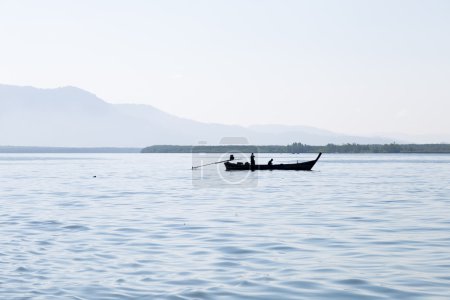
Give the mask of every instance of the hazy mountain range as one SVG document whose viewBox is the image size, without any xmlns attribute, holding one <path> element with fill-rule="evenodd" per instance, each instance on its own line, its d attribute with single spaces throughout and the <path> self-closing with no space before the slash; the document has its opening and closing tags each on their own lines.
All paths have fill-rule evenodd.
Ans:
<svg viewBox="0 0 450 300">
<path fill-rule="evenodd" d="M 209 144 L 218 144 L 222 137 L 245 137 L 253 144 L 286 144 L 294 142 L 300 142 L 312 145 L 321 145 L 329 143 L 391 143 L 393 138 L 351 136 L 311 127 L 304 126 L 258 125 L 248 127 L 205 123 L 182 118 L 169 114 L 149 105 L 127 104 L 111 104 L 84 90 L 74 87 L 66 87 L 51 89 L 5 85 L 0 85 L 0 145 L 8 145 L 84 147 L 141 147 L 157 144 L 170 144 L 187 145 L 196 144 L 200 141 L 205 141 Z"/>
</svg>

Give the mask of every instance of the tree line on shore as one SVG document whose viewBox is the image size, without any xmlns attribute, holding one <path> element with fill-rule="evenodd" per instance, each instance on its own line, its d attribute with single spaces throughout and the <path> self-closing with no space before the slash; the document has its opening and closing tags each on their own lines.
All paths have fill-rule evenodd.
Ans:
<svg viewBox="0 0 450 300">
<path fill-rule="evenodd" d="M 253 152 L 262 153 L 315 153 L 319 152 L 328 153 L 450 153 L 450 144 L 398 144 L 394 143 L 388 144 L 343 144 L 341 145 L 329 144 L 321 146 L 313 146 L 295 142 L 288 145 L 211 145 L 199 145 L 195 146 L 175 145 L 156 145 L 147 147 L 141 150 L 142 153 L 215 153 L 236 152 L 249 153 Z"/>
</svg>

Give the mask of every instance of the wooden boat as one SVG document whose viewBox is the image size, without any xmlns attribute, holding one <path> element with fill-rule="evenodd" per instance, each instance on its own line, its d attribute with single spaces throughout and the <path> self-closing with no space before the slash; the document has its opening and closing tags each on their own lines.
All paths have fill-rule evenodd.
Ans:
<svg viewBox="0 0 450 300">
<path fill-rule="evenodd" d="M 240 162 L 236 163 L 226 162 L 224 164 L 227 171 L 238 171 L 253 170 L 251 171 L 258 170 L 295 170 L 310 171 L 319 159 L 323 153 L 319 153 L 316 159 L 311 161 L 292 163 L 294 164 L 275 164 L 271 165 L 267 164 L 263 165 L 256 165 L 252 167 L 248 162 L 244 163 Z"/>
</svg>

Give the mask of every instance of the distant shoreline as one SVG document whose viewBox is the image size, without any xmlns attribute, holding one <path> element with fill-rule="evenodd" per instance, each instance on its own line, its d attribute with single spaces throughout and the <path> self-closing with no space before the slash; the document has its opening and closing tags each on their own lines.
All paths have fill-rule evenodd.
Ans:
<svg viewBox="0 0 450 300">
<path fill-rule="evenodd" d="M 48 147 L 26 146 L 0 146 L 0 153 L 140 153 L 143 148 L 121 147 Z"/>
<path fill-rule="evenodd" d="M 253 152 L 258 153 L 316 153 L 320 152 L 327 153 L 411 153 L 409 154 L 417 153 L 440 154 L 450 153 L 450 144 L 370 144 L 366 145 L 358 144 L 348 144 L 338 145 L 330 144 L 322 146 L 312 146 L 299 143 L 294 143 L 289 145 L 189 145 L 155 145 L 143 148 L 131 147 L 58 147 L 14 146 L 0 146 L 0 153 L 93 153 L 219 153 L 236 152 L 249 153 Z"/>
<path fill-rule="evenodd" d="M 338 145 L 330 144 L 322 146 L 312 146 L 299 143 L 295 143 L 288 145 L 200 145 L 194 146 L 172 145 L 156 145 L 147 147 L 142 149 L 141 153 L 217 153 L 236 152 L 249 153 L 253 152 L 262 153 L 316 153 L 320 152 L 327 153 L 430 153 L 450 153 L 450 144 L 369 144 L 365 145 L 359 144 L 348 144 Z"/>
</svg>

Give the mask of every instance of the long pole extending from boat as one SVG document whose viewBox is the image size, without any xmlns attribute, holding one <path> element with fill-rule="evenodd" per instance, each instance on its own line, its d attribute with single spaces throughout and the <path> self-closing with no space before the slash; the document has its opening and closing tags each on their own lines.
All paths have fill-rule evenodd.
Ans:
<svg viewBox="0 0 450 300">
<path fill-rule="evenodd" d="M 206 166 L 216 164 L 223 163 L 235 160 L 241 160 L 239 159 L 233 159 L 235 158 L 231 159 L 216 162 L 212 163 L 209 163 L 204 165 L 196 166 L 192 166 L 192 170 L 195 169 Z"/>
</svg>

